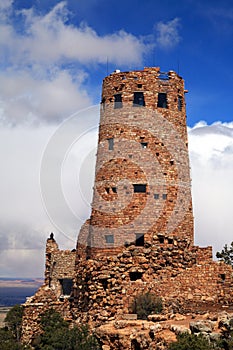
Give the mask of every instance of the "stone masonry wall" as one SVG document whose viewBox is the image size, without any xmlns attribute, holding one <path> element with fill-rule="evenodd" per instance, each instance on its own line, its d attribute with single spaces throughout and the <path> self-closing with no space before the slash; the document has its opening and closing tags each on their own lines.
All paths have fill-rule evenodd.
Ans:
<svg viewBox="0 0 233 350">
<path fill-rule="evenodd" d="M 211 305 L 217 309 L 224 305 L 232 304 L 233 298 L 232 284 L 233 280 L 232 268 L 222 263 L 212 261 L 212 247 L 202 249 L 194 246 L 190 249 L 187 249 L 185 240 L 176 239 L 175 245 L 167 243 L 155 246 L 139 247 L 132 245 L 126 248 L 120 254 L 106 257 L 102 256 L 94 260 L 81 261 L 79 267 L 79 274 L 77 278 L 77 289 L 75 293 L 73 313 L 79 321 L 84 320 L 96 325 L 118 318 L 130 312 L 130 305 L 138 294 L 150 291 L 161 297 L 169 311 L 173 310 L 177 312 L 190 312 L 201 307 L 207 311 Z"/>
</svg>

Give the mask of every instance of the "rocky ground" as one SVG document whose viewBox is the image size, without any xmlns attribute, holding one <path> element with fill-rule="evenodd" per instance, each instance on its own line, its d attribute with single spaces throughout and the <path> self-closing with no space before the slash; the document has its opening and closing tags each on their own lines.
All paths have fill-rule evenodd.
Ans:
<svg viewBox="0 0 233 350">
<path fill-rule="evenodd" d="M 233 319 L 233 313 L 228 313 L 223 311 L 219 313 L 213 312 L 201 314 L 180 315 L 182 314 L 153 315 L 149 316 L 147 320 L 130 320 L 124 319 L 110 322 L 97 328 L 95 332 L 97 336 L 101 341 L 104 344 L 102 348 L 104 350 L 135 349 L 166 350 L 169 343 L 175 341 L 178 334 L 185 332 L 196 334 L 201 333 L 211 340 L 219 338 L 223 329 L 228 327 L 230 319 Z"/>
</svg>

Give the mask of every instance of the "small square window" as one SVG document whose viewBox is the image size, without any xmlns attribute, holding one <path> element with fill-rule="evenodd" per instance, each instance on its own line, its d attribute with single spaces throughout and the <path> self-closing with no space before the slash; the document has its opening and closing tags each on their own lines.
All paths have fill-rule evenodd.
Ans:
<svg viewBox="0 0 233 350">
<path fill-rule="evenodd" d="M 117 193 L 117 188 L 116 187 L 112 187 L 112 191 L 113 193 Z"/>
<path fill-rule="evenodd" d="M 122 94 L 115 94 L 114 97 L 114 107 L 115 109 L 120 108 L 122 108 Z"/>
<path fill-rule="evenodd" d="M 226 275 L 225 274 L 221 274 L 219 275 L 222 280 L 224 281 L 226 279 Z"/>
<path fill-rule="evenodd" d="M 109 138 L 108 141 L 108 148 L 109 150 L 113 150 L 114 148 L 114 139 L 113 138 Z"/>
<path fill-rule="evenodd" d="M 63 295 L 70 295 L 72 290 L 73 284 L 73 280 L 68 278 L 63 278 L 65 279 L 59 279 L 59 280 L 61 287 L 62 291 L 61 289 Z"/>
<path fill-rule="evenodd" d="M 142 278 L 143 274 L 142 272 L 136 272 L 138 271 L 134 272 L 130 272 L 129 274 L 130 278 L 131 281 L 135 281 Z"/>
<path fill-rule="evenodd" d="M 167 194 L 163 194 L 162 196 L 163 200 L 166 200 L 167 198 Z"/>
<path fill-rule="evenodd" d="M 105 109 L 105 105 L 106 99 L 104 98 L 102 98 L 101 104 L 103 109 Z"/>
<path fill-rule="evenodd" d="M 105 235 L 105 239 L 106 243 L 111 244 L 115 243 L 114 242 L 114 236 L 112 235 Z"/>
<path fill-rule="evenodd" d="M 134 92 L 134 96 L 133 105 L 135 107 L 140 107 L 145 106 L 144 96 L 143 92 Z"/>
<path fill-rule="evenodd" d="M 157 107 L 162 108 L 167 108 L 167 94 L 165 93 L 158 93 L 158 100 Z"/>
<path fill-rule="evenodd" d="M 110 192 L 110 188 L 108 187 L 106 187 L 105 190 L 108 195 Z"/>
<path fill-rule="evenodd" d="M 137 84 L 138 89 L 139 88 L 142 88 L 142 84 Z"/>
<path fill-rule="evenodd" d="M 183 100 L 182 96 L 178 96 L 178 110 L 181 111 L 182 111 L 183 104 Z"/>
<path fill-rule="evenodd" d="M 141 142 L 141 147 L 143 148 L 147 148 L 148 144 L 147 142 Z"/>
<path fill-rule="evenodd" d="M 136 240 L 135 245 L 138 246 L 144 246 L 144 234 L 143 234 L 139 233 L 141 234 L 136 234 Z"/>
<path fill-rule="evenodd" d="M 158 238 L 160 243 L 163 244 L 164 242 L 164 237 L 163 236 L 159 236 Z"/>
<path fill-rule="evenodd" d="M 146 184 L 133 184 L 134 188 L 134 192 L 137 193 L 146 193 Z"/>
<path fill-rule="evenodd" d="M 103 279 L 100 281 L 102 285 L 104 290 L 106 290 L 108 286 L 108 281 L 105 277 L 105 279 Z"/>
<path fill-rule="evenodd" d="M 155 194 L 154 195 L 154 199 L 159 199 L 159 194 L 157 193 Z"/>
</svg>

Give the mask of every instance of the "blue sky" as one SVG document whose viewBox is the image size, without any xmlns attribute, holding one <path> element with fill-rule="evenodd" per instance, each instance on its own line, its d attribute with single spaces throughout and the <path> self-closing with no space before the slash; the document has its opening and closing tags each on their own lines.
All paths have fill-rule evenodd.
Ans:
<svg viewBox="0 0 233 350">
<path fill-rule="evenodd" d="M 65 217 L 60 218 L 67 228 L 65 235 L 51 218 L 46 203 L 42 203 L 40 179 L 41 163 L 48 142 L 54 139 L 55 132 L 68 124 L 72 114 L 100 102 L 102 79 L 116 69 L 124 71 L 142 69 L 146 66 L 159 66 L 162 71 L 176 70 L 185 80 L 186 88 L 189 92 L 186 96 L 190 159 L 195 223 L 195 243 L 202 246 L 211 245 L 218 251 L 223 245 L 232 241 L 233 173 L 233 64 L 233 1 L 182 0 L 178 1 L 136 0 L 71 0 L 65 1 L 25 0 L 0 0 L 0 156 L 1 162 L 0 195 L 0 276 L 34 277 L 43 275 L 45 241 L 52 230 L 61 247 L 67 249 L 74 248 L 79 226 L 89 216 L 92 191 L 98 119 L 93 133 L 87 133 L 83 143 L 69 144 L 61 173 L 62 190 L 72 212 L 80 211 L 75 216 L 82 218 L 75 223 L 75 230 Z M 79 123 L 80 130 L 88 127 L 88 118 L 81 113 Z M 77 168 L 82 175 L 78 187 L 76 176 Z M 51 193 L 56 208 L 57 199 L 56 189 Z M 54 176 L 52 170 L 48 168 L 48 176 Z M 80 184 L 85 194 L 79 192 Z"/>
<path fill-rule="evenodd" d="M 162 71 L 176 70 L 184 77 L 189 94 L 187 96 L 187 110 L 188 124 L 191 126 L 201 119 L 205 120 L 209 123 L 219 120 L 224 121 L 232 121 L 233 107 L 231 102 L 232 94 L 233 72 L 232 62 L 233 50 L 232 40 L 233 36 L 233 5 L 231 1 L 202 1 L 182 0 L 178 2 L 169 0 L 163 1 L 149 0 L 145 1 L 131 0 L 123 1 L 91 0 L 69 1 L 65 2 L 53 1 L 24 1 L 18 0 L 13 3 L 13 10 L 9 19 L 18 33 L 23 33 L 27 36 L 28 25 L 22 13 L 22 9 L 34 10 L 34 19 L 38 16 L 44 16 L 59 4 L 63 4 L 62 9 L 57 12 L 57 20 L 62 20 L 65 28 L 80 28 L 87 25 L 100 38 L 116 35 L 122 30 L 142 44 L 138 49 L 138 57 L 127 61 L 122 58 L 118 60 L 111 58 L 106 49 L 101 60 L 90 54 L 87 61 L 80 61 L 77 54 L 70 58 L 60 56 L 56 64 L 59 68 L 72 70 L 72 75 L 78 74 L 79 69 L 87 74 L 81 85 L 88 91 L 92 103 L 99 103 L 100 87 L 102 79 L 107 74 L 107 59 L 109 73 L 118 67 L 122 70 L 137 69 L 153 65 L 160 66 Z M 163 35 L 158 29 L 163 25 Z M 73 45 L 79 45 L 78 40 L 73 42 Z M 31 60 L 28 65 L 35 64 Z M 114 45 L 114 38 L 111 44 Z"/>
</svg>

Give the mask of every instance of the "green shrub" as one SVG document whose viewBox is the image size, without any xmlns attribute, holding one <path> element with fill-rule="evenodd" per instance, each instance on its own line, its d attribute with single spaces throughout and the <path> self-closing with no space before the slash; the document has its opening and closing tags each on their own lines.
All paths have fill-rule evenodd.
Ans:
<svg viewBox="0 0 233 350">
<path fill-rule="evenodd" d="M 23 308 L 21 305 L 16 305 L 12 307 L 7 314 L 5 319 L 5 323 L 8 328 L 12 333 L 13 337 L 19 342 L 21 334 L 22 326 Z"/>
<path fill-rule="evenodd" d="M 133 313 L 137 314 L 138 318 L 141 319 L 147 319 L 147 316 L 151 314 L 157 314 L 161 313 L 163 308 L 162 303 L 162 299 L 154 294 L 149 292 L 146 292 L 148 293 L 138 295 L 133 302 L 130 307 L 130 311 Z"/>
<path fill-rule="evenodd" d="M 229 248 L 227 244 L 225 244 L 221 252 L 217 252 L 216 255 L 217 258 L 221 261 L 225 262 L 227 264 L 232 266 L 233 268 L 233 243 L 232 241 L 230 245 Z"/>
<path fill-rule="evenodd" d="M 232 350 L 233 348 L 233 318 L 229 320 L 229 325 L 223 328 L 222 331 L 221 337 L 219 343 L 219 347 L 220 345 L 221 349 L 228 350 Z"/>
<path fill-rule="evenodd" d="M 28 349 L 30 348 L 19 343 L 13 335 L 11 331 L 6 327 L 2 328 L 0 328 L 0 349 L 3 350 L 19 350 Z"/>
<path fill-rule="evenodd" d="M 177 341 L 170 344 L 168 348 L 168 350 L 212 350 L 215 348 L 210 344 L 209 344 L 208 340 L 203 337 L 204 336 L 199 335 L 197 336 L 193 334 L 184 333 L 179 335 L 178 334 Z"/>
<path fill-rule="evenodd" d="M 69 329 L 68 323 L 64 321 L 60 314 L 54 310 L 50 309 L 43 314 L 41 318 L 41 326 L 43 333 L 38 337 L 33 340 L 33 345 L 36 350 L 99 350 L 100 348 L 96 339 L 93 335 L 91 335 L 87 326 L 76 326 L 72 329 Z"/>
</svg>

